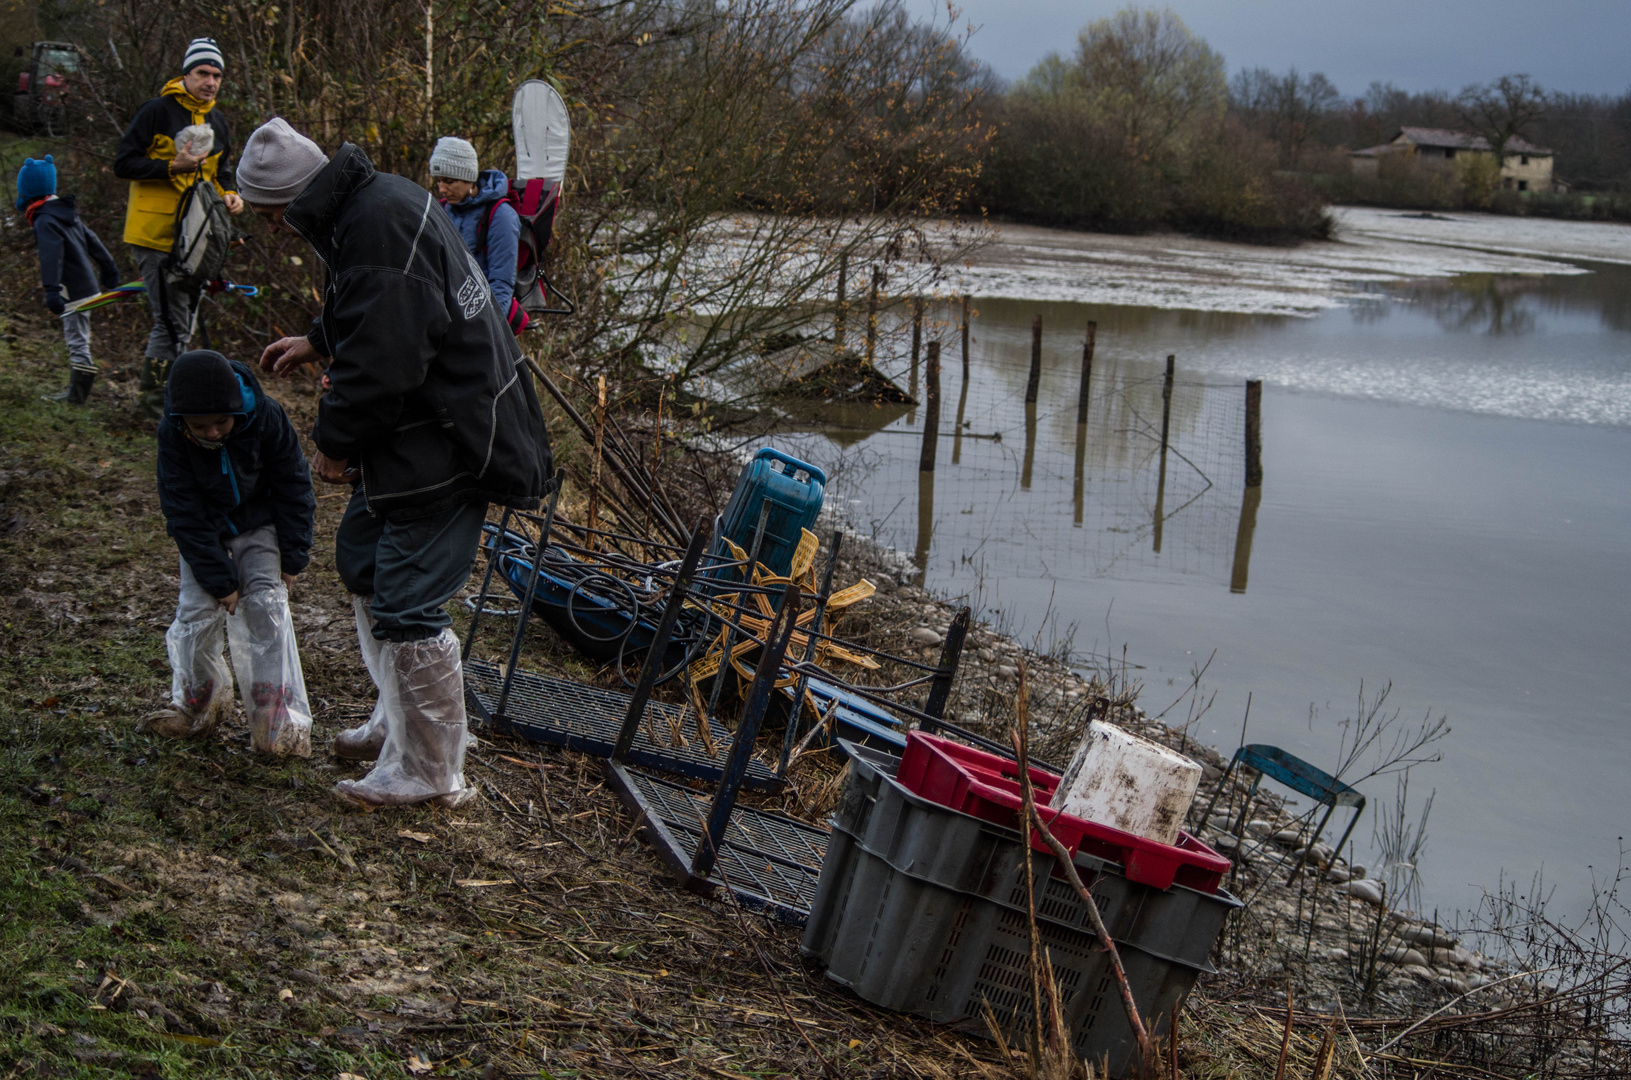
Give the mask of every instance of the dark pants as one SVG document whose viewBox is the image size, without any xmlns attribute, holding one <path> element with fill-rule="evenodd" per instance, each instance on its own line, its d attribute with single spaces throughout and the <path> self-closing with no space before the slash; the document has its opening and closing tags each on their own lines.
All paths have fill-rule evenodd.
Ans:
<svg viewBox="0 0 1631 1080">
<path fill-rule="evenodd" d="M 371 597 L 370 609 L 377 622 L 372 633 L 380 640 L 403 642 L 433 637 L 452 622 L 443 605 L 461 589 L 472 570 L 488 504 L 473 501 L 431 516 L 398 522 L 370 514 L 360 484 L 346 509 L 336 535 L 336 565 L 344 586 L 354 594 Z"/>
</svg>

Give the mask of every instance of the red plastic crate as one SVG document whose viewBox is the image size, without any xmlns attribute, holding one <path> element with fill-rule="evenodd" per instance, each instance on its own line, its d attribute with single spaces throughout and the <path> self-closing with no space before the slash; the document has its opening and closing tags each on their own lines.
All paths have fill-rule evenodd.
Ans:
<svg viewBox="0 0 1631 1080">
<path fill-rule="evenodd" d="M 1228 860 L 1186 832 L 1181 832 L 1177 845 L 1167 845 L 1108 826 L 1060 812 L 1044 804 L 1051 801 L 1061 778 L 1033 767 L 1029 770 L 1038 803 L 1037 811 L 1055 837 L 1074 856 L 1078 851 L 1121 864 L 1127 879 L 1163 890 L 1176 883 L 1203 892 L 1216 893 L 1231 864 Z M 940 737 L 910 732 L 896 779 L 915 795 L 992 823 L 1018 829 L 1022 812 L 1017 762 Z M 1030 842 L 1038 852 L 1050 850 L 1033 829 Z"/>
</svg>

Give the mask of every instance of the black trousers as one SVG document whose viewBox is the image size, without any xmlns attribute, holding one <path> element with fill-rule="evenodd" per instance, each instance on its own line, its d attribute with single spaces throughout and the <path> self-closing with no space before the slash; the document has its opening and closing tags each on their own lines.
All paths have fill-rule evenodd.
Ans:
<svg viewBox="0 0 1631 1080">
<path fill-rule="evenodd" d="M 488 504 L 482 501 L 467 503 L 435 515 L 398 522 L 370 514 L 360 484 L 348 505 L 336 535 L 336 564 L 343 583 L 351 593 L 371 597 L 370 608 L 377 622 L 374 633 L 381 641 L 411 641 L 434 637 L 452 622 L 443 606 L 462 588 L 473 567 Z"/>
</svg>

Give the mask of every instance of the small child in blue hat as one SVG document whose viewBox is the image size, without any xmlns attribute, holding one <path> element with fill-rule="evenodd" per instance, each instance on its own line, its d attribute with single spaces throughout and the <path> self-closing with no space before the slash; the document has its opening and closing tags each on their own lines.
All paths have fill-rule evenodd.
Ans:
<svg viewBox="0 0 1631 1080">
<path fill-rule="evenodd" d="M 82 404 L 86 401 L 98 370 L 90 352 L 90 322 L 88 312 L 64 313 L 67 304 L 119 285 L 117 265 L 100 239 L 78 219 L 74 195 L 57 196 L 57 175 L 51 154 L 40 160 L 27 158 L 17 174 L 17 207 L 34 229 L 46 306 L 61 319 L 69 357 L 70 385 L 45 400 Z"/>
</svg>

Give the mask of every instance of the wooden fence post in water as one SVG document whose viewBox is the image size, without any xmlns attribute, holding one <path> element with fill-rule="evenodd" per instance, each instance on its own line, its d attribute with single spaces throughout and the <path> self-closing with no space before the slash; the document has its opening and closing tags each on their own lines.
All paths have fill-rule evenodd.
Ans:
<svg viewBox="0 0 1631 1080">
<path fill-rule="evenodd" d="M 961 350 L 962 378 L 965 383 L 969 377 L 970 308 L 970 298 L 965 294 L 961 299 Z"/>
<path fill-rule="evenodd" d="M 1164 492 L 1169 441 L 1171 404 L 1173 393 L 1175 365 L 1175 354 L 1167 357 L 1162 390 L 1162 419 L 1160 439 L 1159 472 L 1154 518 L 1153 550 L 1157 553 L 1161 552 L 1164 522 Z"/>
<path fill-rule="evenodd" d="M 1096 339 L 1096 321 L 1088 321 L 1084 344 L 1077 414 L 1077 425 L 1083 425 L 1087 422 L 1089 402 L 1091 371 Z"/>
<path fill-rule="evenodd" d="M 834 335 L 833 339 L 835 351 L 841 351 L 845 345 L 847 306 L 846 295 L 848 271 L 848 252 L 841 254 L 839 258 Z"/>
<path fill-rule="evenodd" d="M 1031 329 L 1031 362 L 1025 398 L 1025 403 L 1034 404 L 1038 399 L 1041 369 L 1042 318 L 1039 312 L 1033 318 Z"/>
<path fill-rule="evenodd" d="M 931 341 L 928 345 L 925 377 L 926 387 L 925 428 L 920 461 L 920 472 L 933 473 L 935 466 L 940 408 L 940 341 Z"/>
<path fill-rule="evenodd" d="M 1249 488 L 1261 487 L 1263 478 L 1261 459 L 1261 408 L 1262 380 L 1249 380 L 1246 384 L 1245 415 L 1245 486 Z"/>
<path fill-rule="evenodd" d="M 874 267 L 872 271 L 867 307 L 867 323 L 865 331 L 865 359 L 868 366 L 874 365 L 877 337 L 878 320 L 877 316 L 879 297 L 884 278 L 884 274 L 881 268 Z"/>
<path fill-rule="evenodd" d="M 1164 463 L 1168 448 L 1169 438 L 1171 404 L 1173 393 L 1175 365 L 1175 354 L 1167 357 L 1162 390 L 1162 418 L 1160 442 L 1160 452 Z"/>
<path fill-rule="evenodd" d="M 920 360 L 924 307 L 924 301 L 922 297 L 914 297 L 912 301 L 911 365 L 915 373 Z"/>
</svg>

